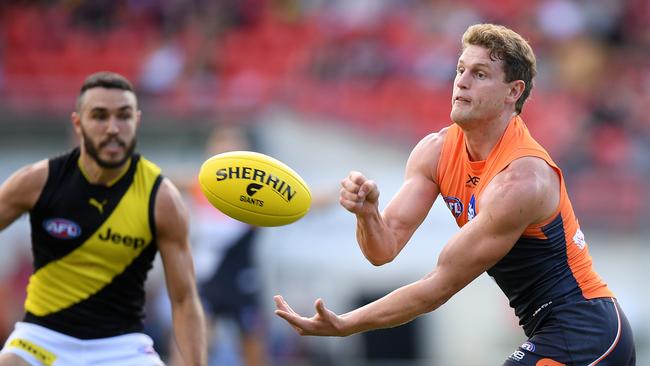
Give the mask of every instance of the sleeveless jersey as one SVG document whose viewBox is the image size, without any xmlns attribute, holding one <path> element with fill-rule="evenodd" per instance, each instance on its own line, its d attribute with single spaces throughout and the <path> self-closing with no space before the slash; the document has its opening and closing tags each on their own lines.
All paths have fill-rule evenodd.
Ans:
<svg viewBox="0 0 650 366">
<path fill-rule="evenodd" d="M 157 251 L 153 213 L 156 193 L 162 179 L 158 167 L 137 154 L 133 156 L 125 174 L 109 187 L 90 184 L 78 166 L 80 152 L 77 148 L 68 153 L 49 160 L 49 175 L 37 203 L 30 212 L 34 272 L 29 281 L 25 306 L 26 311 L 25 320 L 77 338 L 86 339 L 101 338 L 142 331 L 144 314 L 144 283 Z"/>
<path fill-rule="evenodd" d="M 607 286 L 593 270 L 588 248 L 568 197 L 562 173 L 542 146 L 533 139 L 521 118 L 517 116 L 512 119 L 500 140 L 484 161 L 470 161 L 466 148 L 463 131 L 455 124 L 448 128 L 437 169 L 437 178 L 441 194 L 460 228 L 479 214 L 481 194 L 490 181 L 513 161 L 524 156 L 530 156 L 542 159 L 557 172 L 560 179 L 560 201 L 556 212 L 544 222 L 528 226 L 508 254 L 487 271 L 509 299 L 510 305 L 515 311 L 525 332 L 529 337 L 551 307 L 577 299 L 586 299 L 614 296 Z"/>
</svg>

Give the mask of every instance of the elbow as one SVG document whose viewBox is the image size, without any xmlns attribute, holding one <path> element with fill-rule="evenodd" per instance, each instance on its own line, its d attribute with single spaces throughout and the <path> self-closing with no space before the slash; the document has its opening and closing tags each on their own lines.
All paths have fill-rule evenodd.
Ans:
<svg viewBox="0 0 650 366">
<path fill-rule="evenodd" d="M 387 259 L 383 259 L 381 260 L 368 258 L 368 261 L 373 265 L 378 267 L 391 262 L 393 260 Z"/>
<path fill-rule="evenodd" d="M 393 261 L 395 257 L 394 255 L 375 255 L 365 254 L 366 259 L 373 265 L 376 266 L 381 266 L 385 264 L 389 263 Z"/>
<path fill-rule="evenodd" d="M 390 241 L 386 240 L 378 242 L 374 241 L 367 242 L 364 240 L 359 240 L 360 247 L 363 254 L 368 261 L 375 266 L 380 266 L 392 262 L 397 256 L 403 246 L 398 243 L 394 240 Z"/>
</svg>

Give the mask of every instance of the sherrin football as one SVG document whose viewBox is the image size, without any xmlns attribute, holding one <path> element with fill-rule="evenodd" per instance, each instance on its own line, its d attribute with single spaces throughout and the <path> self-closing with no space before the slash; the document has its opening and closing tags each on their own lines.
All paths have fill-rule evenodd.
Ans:
<svg viewBox="0 0 650 366">
<path fill-rule="evenodd" d="M 211 204 L 226 215 L 243 222 L 257 226 L 278 226 L 290 224 L 304 216 L 309 210 L 311 203 L 311 193 L 307 184 L 293 169 L 276 159 L 261 153 L 246 151 L 233 151 L 215 155 L 204 162 L 199 172 L 198 179 L 203 193 Z"/>
</svg>

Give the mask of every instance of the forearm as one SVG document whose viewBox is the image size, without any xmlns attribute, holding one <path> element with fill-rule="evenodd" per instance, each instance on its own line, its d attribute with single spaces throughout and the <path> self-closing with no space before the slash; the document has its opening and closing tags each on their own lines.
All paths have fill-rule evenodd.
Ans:
<svg viewBox="0 0 650 366">
<path fill-rule="evenodd" d="M 207 365 L 207 351 L 206 328 L 203 311 L 198 299 L 194 297 L 180 302 L 173 306 L 173 319 L 175 338 L 182 358 L 187 366 L 203 366 Z"/>
<path fill-rule="evenodd" d="M 360 248 L 366 258 L 374 265 L 381 265 L 392 261 L 398 253 L 398 246 L 394 234 L 386 224 L 379 212 L 367 215 L 357 215 L 356 237 Z"/>
<path fill-rule="evenodd" d="M 343 335 L 348 335 L 375 329 L 396 327 L 410 321 L 423 314 L 433 311 L 446 302 L 450 295 L 444 291 L 436 292 L 431 283 L 429 277 L 402 287 L 375 301 L 341 316 L 344 320 L 342 329 Z"/>
</svg>

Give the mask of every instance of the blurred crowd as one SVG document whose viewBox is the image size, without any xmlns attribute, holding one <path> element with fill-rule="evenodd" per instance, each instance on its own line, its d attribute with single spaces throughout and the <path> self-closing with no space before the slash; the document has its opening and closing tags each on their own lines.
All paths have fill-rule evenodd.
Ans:
<svg viewBox="0 0 650 366">
<path fill-rule="evenodd" d="M 626 230 L 643 228 L 642 217 L 650 213 L 648 206 L 650 167 L 650 120 L 644 109 L 650 102 L 650 3 L 646 0 L 536 0 L 532 1 L 424 0 L 97 0 L 17 0 L 0 4 L 0 104 L 17 113 L 66 113 L 80 80 L 89 73 L 103 68 L 119 72 L 135 81 L 146 102 L 147 113 L 189 123 L 187 117 L 229 110 L 257 110 L 280 105 L 301 113 L 345 122 L 362 133 L 401 139 L 411 143 L 449 123 L 449 102 L 461 35 L 469 24 L 484 22 L 502 23 L 520 32 L 531 42 L 538 58 L 538 76 L 533 94 L 522 113 L 530 128 L 566 172 L 574 203 L 586 222 Z"/>
</svg>

